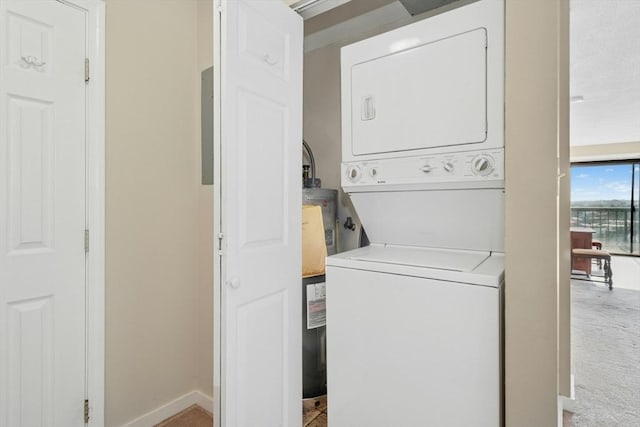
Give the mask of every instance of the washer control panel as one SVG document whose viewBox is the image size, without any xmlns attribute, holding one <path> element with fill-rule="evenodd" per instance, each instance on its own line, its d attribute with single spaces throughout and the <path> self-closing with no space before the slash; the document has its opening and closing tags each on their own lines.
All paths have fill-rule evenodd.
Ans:
<svg viewBox="0 0 640 427">
<path fill-rule="evenodd" d="M 394 158 L 357 162 L 342 163 L 342 187 L 352 187 L 406 186 L 434 186 L 447 189 L 447 184 L 456 184 L 452 186 L 462 188 L 466 182 L 472 186 L 501 185 L 504 179 L 504 149 L 489 150 L 399 158 Z"/>
</svg>

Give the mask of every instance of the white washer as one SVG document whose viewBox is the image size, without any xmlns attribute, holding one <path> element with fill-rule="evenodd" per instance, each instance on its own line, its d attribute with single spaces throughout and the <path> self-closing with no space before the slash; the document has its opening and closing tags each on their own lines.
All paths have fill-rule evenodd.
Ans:
<svg viewBox="0 0 640 427">
<path fill-rule="evenodd" d="M 501 300 L 503 277 L 503 255 L 498 253 L 423 248 L 375 244 L 327 258 L 327 337 L 329 425 L 333 427 L 363 426 L 372 427 L 414 427 L 418 426 L 477 427 L 495 427 L 501 425 Z"/>
</svg>

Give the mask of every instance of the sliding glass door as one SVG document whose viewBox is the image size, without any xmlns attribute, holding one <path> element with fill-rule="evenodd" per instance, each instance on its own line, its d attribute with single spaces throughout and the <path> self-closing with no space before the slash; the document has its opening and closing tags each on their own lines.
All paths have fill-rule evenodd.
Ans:
<svg viewBox="0 0 640 427">
<path fill-rule="evenodd" d="M 614 253 L 640 255 L 640 226 L 638 209 L 640 196 L 640 161 L 578 163 L 571 166 L 571 227 L 586 227 L 594 230 L 593 238 L 602 242 L 603 248 Z"/>
<path fill-rule="evenodd" d="M 640 200 L 640 161 L 633 164 L 632 185 L 632 199 L 631 203 L 632 215 L 632 226 L 631 253 L 638 255 L 640 255 L 640 212 L 639 208 Z"/>
</svg>

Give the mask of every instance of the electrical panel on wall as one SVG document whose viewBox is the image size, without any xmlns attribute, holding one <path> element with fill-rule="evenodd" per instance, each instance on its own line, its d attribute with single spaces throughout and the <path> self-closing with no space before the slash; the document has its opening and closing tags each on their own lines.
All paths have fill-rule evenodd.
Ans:
<svg viewBox="0 0 640 427">
<path fill-rule="evenodd" d="M 202 165 L 201 169 L 203 185 L 213 185 L 213 66 L 202 71 L 201 76 L 201 144 L 202 148 L 201 153 Z"/>
</svg>

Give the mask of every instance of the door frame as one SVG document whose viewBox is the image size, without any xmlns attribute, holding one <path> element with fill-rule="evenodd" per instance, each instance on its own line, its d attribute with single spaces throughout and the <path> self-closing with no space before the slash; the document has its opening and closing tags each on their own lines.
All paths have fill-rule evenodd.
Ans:
<svg viewBox="0 0 640 427">
<path fill-rule="evenodd" d="M 104 0 L 55 0 L 65 5 L 83 10 L 86 14 L 86 54 L 90 64 L 90 78 L 86 88 L 86 146 L 86 180 L 86 227 L 90 232 L 89 250 L 86 257 L 86 317 L 86 378 L 85 382 L 86 396 L 89 401 L 89 421 L 87 425 L 91 427 L 104 427 L 105 363 L 105 4 Z"/>
<path fill-rule="evenodd" d="M 222 57 L 226 52 L 226 37 L 221 29 L 226 23 L 226 16 L 223 12 L 222 0 L 213 0 L 213 75 L 214 110 L 213 125 L 214 132 L 213 151 L 214 162 L 213 167 L 213 227 L 214 235 L 213 284 L 213 420 L 215 426 L 223 426 L 221 410 L 224 405 L 222 401 L 222 376 L 223 369 L 221 357 L 221 348 L 223 327 L 222 322 L 222 262 L 222 211 L 221 170 L 222 164 L 221 159 L 222 151 L 221 112 L 222 62 Z"/>
</svg>

